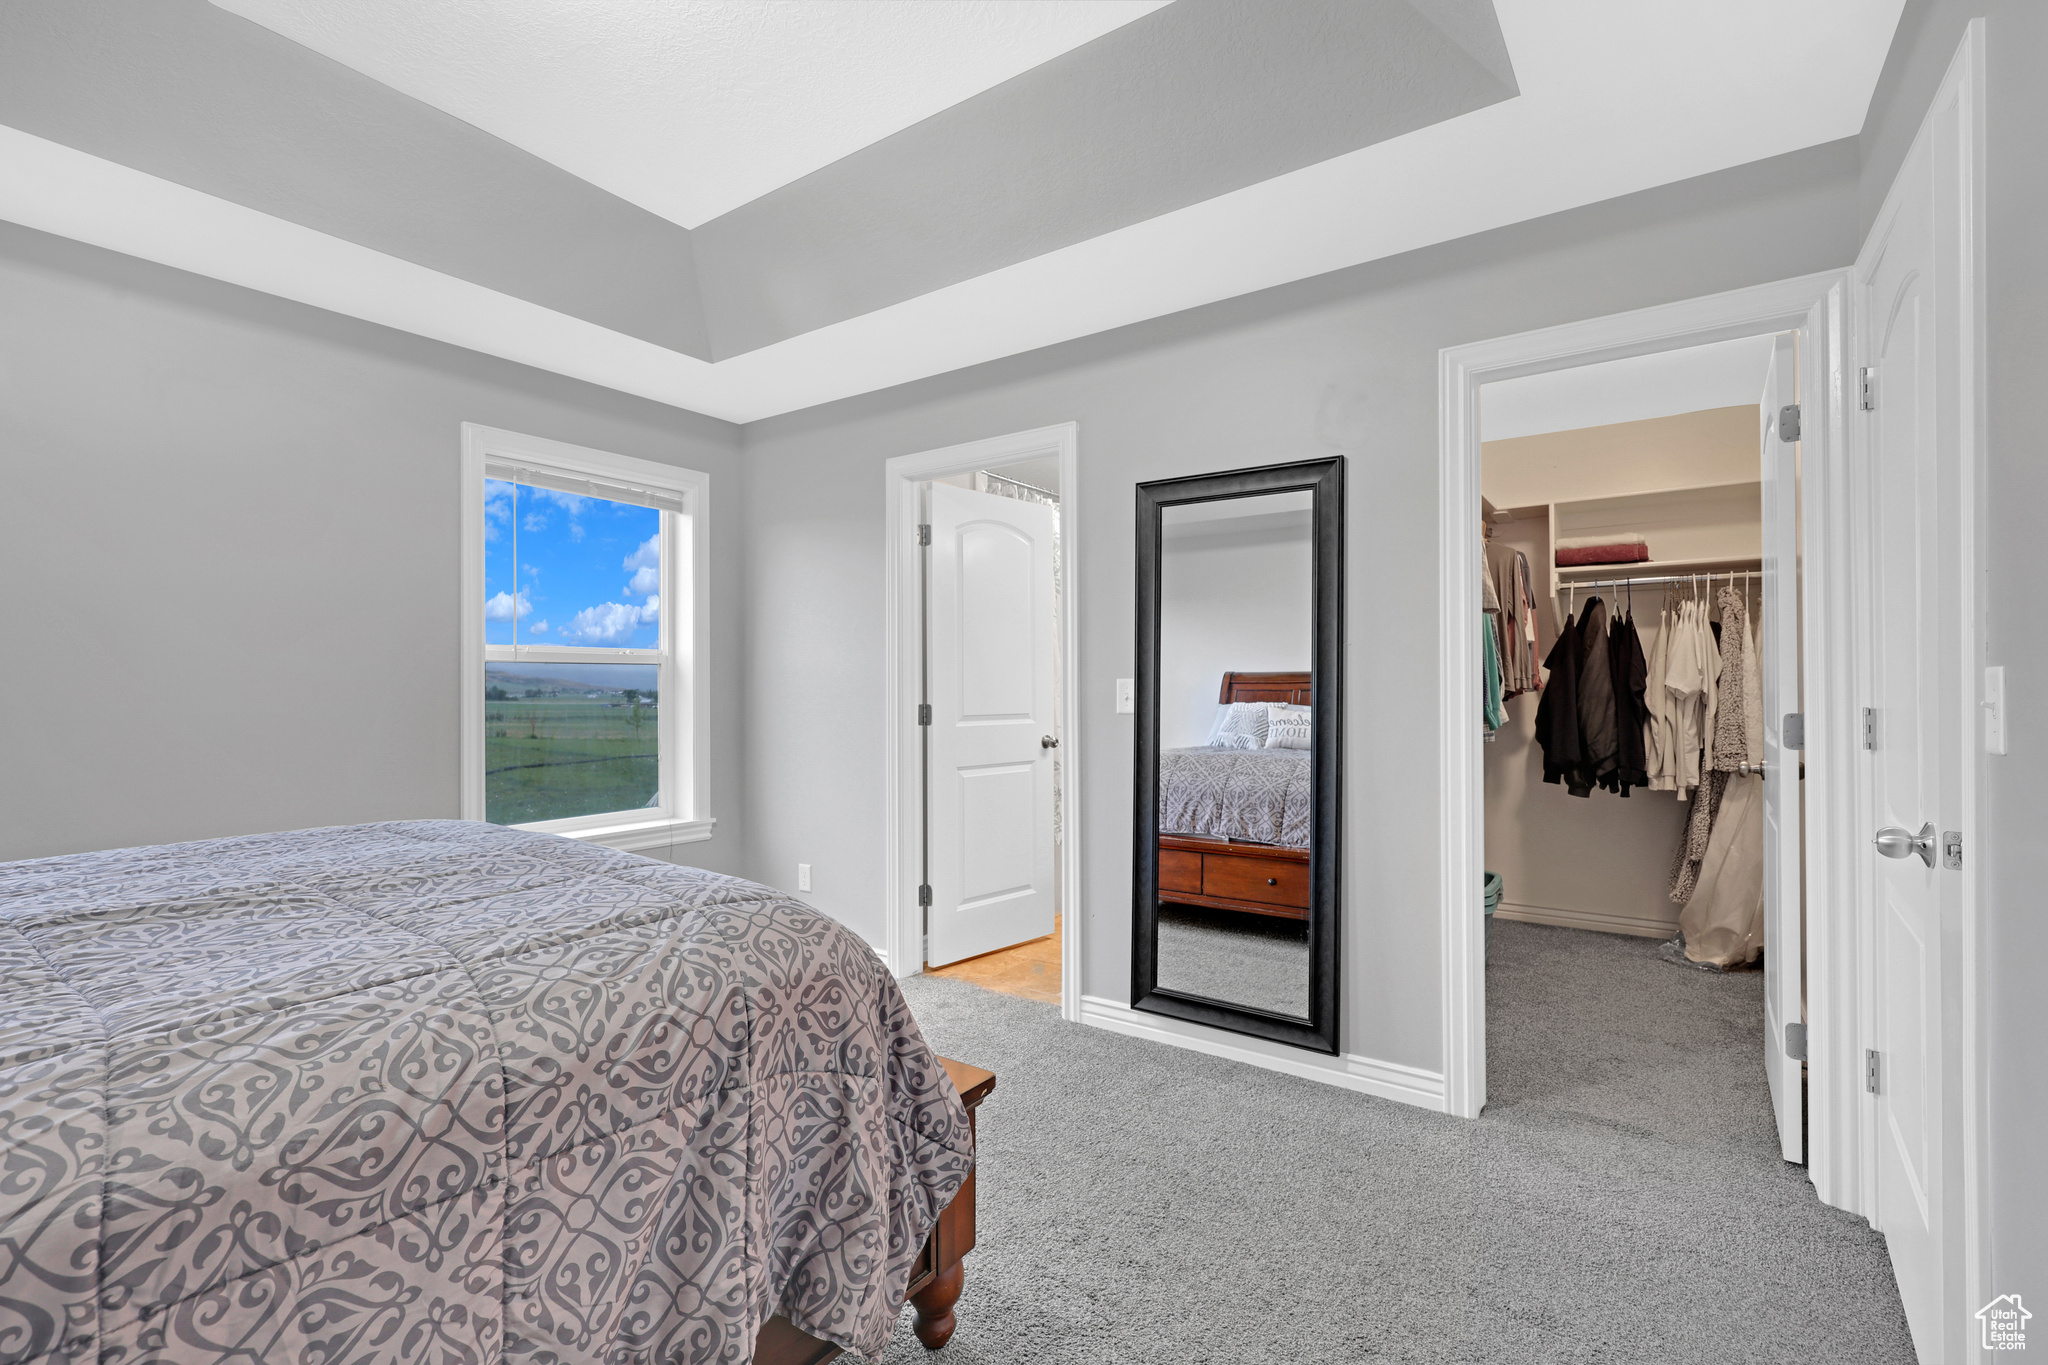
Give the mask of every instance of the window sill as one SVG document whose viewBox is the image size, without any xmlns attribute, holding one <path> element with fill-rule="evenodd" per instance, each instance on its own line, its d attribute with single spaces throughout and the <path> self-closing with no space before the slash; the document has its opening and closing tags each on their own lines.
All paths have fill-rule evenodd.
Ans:
<svg viewBox="0 0 2048 1365">
<path fill-rule="evenodd" d="M 675 845 L 710 840 L 717 824 L 714 817 L 686 820 L 664 818 L 650 821 L 636 821 L 602 826 L 573 828 L 553 828 L 558 822 L 540 822 L 518 827 L 557 835 L 622 851 L 639 852 Z"/>
</svg>

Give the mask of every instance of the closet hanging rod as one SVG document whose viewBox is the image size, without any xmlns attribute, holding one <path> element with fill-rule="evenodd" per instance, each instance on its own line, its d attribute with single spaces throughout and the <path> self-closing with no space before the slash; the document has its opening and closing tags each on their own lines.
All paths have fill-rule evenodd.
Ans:
<svg viewBox="0 0 2048 1365">
<path fill-rule="evenodd" d="M 1746 579 L 1760 579 L 1763 571 L 1755 569 L 1703 571 L 1694 573 L 1648 576 L 1615 575 L 1573 580 L 1559 583 L 1557 590 L 1559 594 L 1572 590 L 1608 585 L 1649 585 L 1703 583 L 1707 579 L 1728 580 L 1739 577 Z"/>
</svg>

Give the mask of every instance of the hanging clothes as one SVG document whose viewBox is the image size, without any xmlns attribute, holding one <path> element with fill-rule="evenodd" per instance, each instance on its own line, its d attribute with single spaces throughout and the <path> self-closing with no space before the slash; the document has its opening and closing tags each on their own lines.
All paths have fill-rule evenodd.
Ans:
<svg viewBox="0 0 2048 1365">
<path fill-rule="evenodd" d="M 1657 634 L 1646 664 L 1644 745 L 1645 749 L 1647 785 L 1652 791 L 1676 791 L 1676 739 L 1673 729 L 1675 716 L 1671 694 L 1665 683 L 1675 622 L 1675 612 L 1665 610 L 1660 612 Z"/>
<path fill-rule="evenodd" d="M 1609 661 L 1616 714 L 1617 760 L 1609 789 L 1626 798 L 1632 787 L 1648 786 L 1645 740 L 1647 665 L 1632 615 L 1617 618 L 1609 632 Z"/>
<path fill-rule="evenodd" d="M 1590 797 L 1591 783 L 1581 783 L 1580 776 L 1586 762 L 1579 724 L 1580 633 L 1575 619 L 1568 617 L 1543 664 L 1549 673 L 1538 707 L 1535 726 L 1537 742 L 1543 753 L 1543 782 L 1551 784 L 1564 783 L 1572 796 Z"/>
<path fill-rule="evenodd" d="M 1482 612 L 1481 625 L 1483 664 L 1482 695 L 1482 721 L 1487 732 L 1495 731 L 1505 724 L 1506 718 L 1503 702 L 1502 677 L 1496 634 L 1492 617 Z"/>
<path fill-rule="evenodd" d="M 1712 776 L 1725 783 L 1725 793 L 1719 800 L 1709 844 L 1697 867 L 1696 884 L 1679 918 L 1688 960 L 1724 967 L 1753 963 L 1763 950 L 1764 870 L 1761 775 L 1716 773 Z"/>
<path fill-rule="evenodd" d="M 1682 605 L 1667 662 L 1666 689 L 1670 697 L 1675 748 L 1673 789 L 1680 800 L 1687 800 L 1701 785 L 1707 765 L 1703 762 L 1705 746 L 1717 714 L 1721 658 L 1703 603 L 1689 602 Z"/>
<path fill-rule="evenodd" d="M 1579 621 L 1578 717 L 1584 762 L 1580 784 L 1588 788 L 1610 786 L 1619 760 L 1619 739 L 1612 664 L 1608 636 L 1608 607 L 1598 596 L 1589 599 Z"/>
<path fill-rule="evenodd" d="M 1745 595 L 1731 585 L 1720 590 L 1722 673 L 1712 738 L 1712 769 L 1734 773 L 1745 765 L 1755 766 L 1762 762 L 1762 716 L 1759 669 L 1746 608 Z"/>
<path fill-rule="evenodd" d="M 1527 555 L 1511 547 L 1489 542 L 1485 548 L 1485 570 L 1501 609 L 1494 619 L 1505 695 L 1510 697 L 1540 688 L 1535 621 L 1536 607 Z"/>
<path fill-rule="evenodd" d="M 1480 579 L 1481 591 L 1482 723 L 1489 734 L 1505 723 L 1503 700 L 1501 660 L 1495 622 L 1504 613 L 1489 561 L 1489 545 L 1483 542 L 1481 549 Z"/>
<path fill-rule="evenodd" d="M 1721 622 L 1719 649 L 1715 656 L 1715 696 L 1709 699 L 1703 760 L 1706 772 L 1675 861 L 1669 894 L 1672 901 L 1689 904 L 1701 898 L 1701 881 L 1719 846 L 1724 860 L 1730 848 L 1748 849 L 1749 830 L 1732 827 L 1716 839 L 1731 781 L 1740 794 L 1754 775 L 1743 776 L 1739 769 L 1762 764 L 1762 724 L 1759 665 L 1743 595 L 1730 584 L 1718 593 Z M 1730 883 L 1732 890 L 1721 891 L 1718 874 L 1709 880 L 1709 899 L 1739 897 L 1699 911 L 1724 931 L 1737 920 L 1745 927 L 1751 908 L 1746 900 L 1747 873 Z M 1744 822 L 1752 818 L 1752 803 L 1745 797 L 1731 812 L 1731 819 Z M 1761 861 L 1761 824 L 1755 832 L 1756 858 Z M 1688 957 L 1693 955 L 1693 935 L 1687 933 Z M 1754 818 L 1760 822 L 1761 802 L 1754 804 Z M 1760 899 L 1754 909 L 1761 915 Z"/>
</svg>

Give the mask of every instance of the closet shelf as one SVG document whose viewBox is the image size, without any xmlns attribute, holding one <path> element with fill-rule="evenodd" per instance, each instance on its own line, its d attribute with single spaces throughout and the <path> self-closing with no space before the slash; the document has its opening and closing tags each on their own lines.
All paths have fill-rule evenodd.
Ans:
<svg viewBox="0 0 2048 1365">
<path fill-rule="evenodd" d="M 1581 583 L 1594 580 L 1605 581 L 1650 576 L 1758 571 L 1762 569 L 1761 556 L 1721 556 L 1715 557 L 1640 561 L 1636 563 L 1558 566 L 1552 570 L 1559 583 Z"/>
</svg>

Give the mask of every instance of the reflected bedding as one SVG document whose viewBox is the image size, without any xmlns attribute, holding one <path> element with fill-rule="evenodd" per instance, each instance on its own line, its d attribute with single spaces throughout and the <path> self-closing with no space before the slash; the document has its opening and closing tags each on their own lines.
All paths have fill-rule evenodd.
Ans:
<svg viewBox="0 0 2048 1365">
<path fill-rule="evenodd" d="M 544 835 L 464 822 L 401 822 L 103 852 L 0 865 L 0 1361 L 30 1362 L 259 1361 L 744 1361 L 769 1314 L 865 1355 L 887 1344 L 923 1237 L 970 1170 L 972 1143 L 960 1099 L 888 973 L 858 936 L 768 887 Z"/>
<path fill-rule="evenodd" d="M 1310 844 L 1312 800 L 1309 751 L 1296 749 L 1240 749 L 1206 746 L 1162 751 L 1159 762 L 1160 790 L 1159 830 L 1163 834 L 1188 834 L 1237 839 L 1304 849 Z"/>
</svg>

